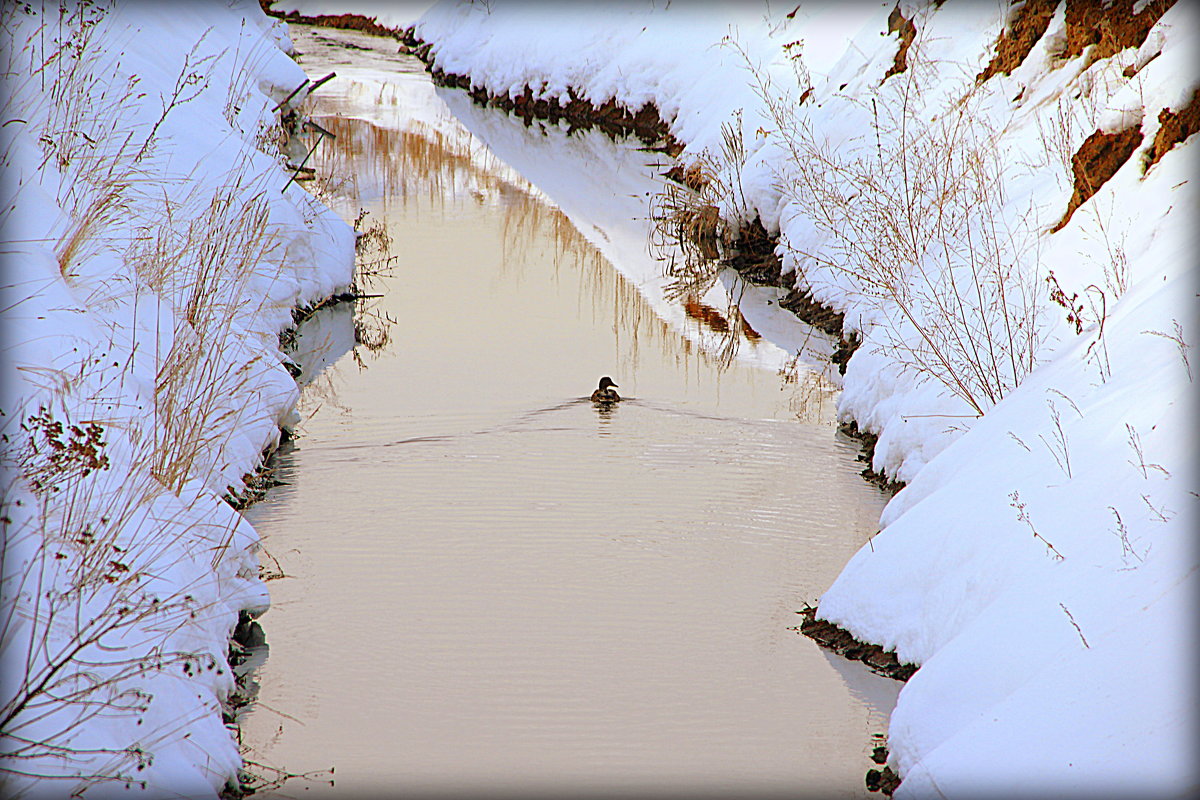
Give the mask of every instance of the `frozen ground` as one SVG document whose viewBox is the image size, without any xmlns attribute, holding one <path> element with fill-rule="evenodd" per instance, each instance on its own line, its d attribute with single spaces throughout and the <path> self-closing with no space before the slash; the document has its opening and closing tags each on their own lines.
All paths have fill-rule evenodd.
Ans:
<svg viewBox="0 0 1200 800">
<path fill-rule="evenodd" d="M 2 325 L 3 536 L 0 631 L 0 765 L 6 796 L 104 795 L 140 789 L 147 796 L 213 796 L 242 765 L 236 742 L 222 720 L 222 703 L 234 686 L 225 653 L 240 611 L 262 613 L 269 601 L 258 572 L 258 536 L 224 500 L 274 444 L 297 391 L 279 348 L 278 334 L 292 324 L 292 309 L 320 301 L 350 284 L 353 261 L 353 231 L 293 182 L 275 141 L 276 107 L 306 76 L 288 56 L 286 30 L 248 2 L 227 4 L 6 4 L 3 12 L 3 238 Z"/>
<path fill-rule="evenodd" d="M 863 343 L 849 363 L 838 413 L 879 437 L 873 467 L 909 484 L 886 508 L 879 533 L 820 599 L 819 614 L 923 667 L 904 688 L 890 727 L 891 766 L 905 779 L 898 796 L 969 796 L 984 788 L 1004 795 L 1188 795 L 1197 788 L 1190 757 L 1194 749 L 1195 464 L 1193 439 L 1196 305 L 1193 245 L 1195 136 L 1143 169 L 1166 110 L 1183 109 L 1196 86 L 1194 8 L 1176 3 L 1152 26 L 1143 44 L 1093 59 L 1098 44 L 1066 56 L 1072 35 L 1061 5 L 1019 68 L 977 83 L 1010 13 L 978 4 L 901 7 L 916 34 L 903 69 L 890 76 L 902 38 L 889 30 L 889 5 L 768 7 L 746 4 L 715 14 L 710 4 L 625 4 L 601 9 L 496 2 L 438 4 L 416 24 L 439 66 L 497 94 L 580 95 L 598 105 L 613 97 L 633 110 L 652 101 L 686 147 L 683 162 L 706 157 L 720 184 L 736 187 L 717 201 L 726 219 L 759 217 L 782 241 L 780 252 L 797 285 L 840 312 Z M 1143 135 L 1133 154 L 1057 231 L 1073 189 L 1072 156 L 1093 132 L 1114 134 L 1131 127 Z M 745 147 L 744 159 L 722 142 L 728 124 Z"/>
</svg>

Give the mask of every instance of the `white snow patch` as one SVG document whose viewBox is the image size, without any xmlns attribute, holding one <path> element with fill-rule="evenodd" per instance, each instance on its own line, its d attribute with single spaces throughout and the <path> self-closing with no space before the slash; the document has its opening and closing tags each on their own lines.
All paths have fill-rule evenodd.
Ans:
<svg viewBox="0 0 1200 800">
<path fill-rule="evenodd" d="M 748 151 L 740 183 L 753 215 L 782 236 L 784 267 L 819 300 L 846 314 L 846 327 L 864 338 L 845 375 L 839 413 L 879 437 L 873 467 L 910 484 L 884 510 L 881 534 L 854 557 L 820 601 L 819 615 L 922 666 L 902 692 L 890 727 L 891 764 L 904 779 L 897 797 L 970 796 L 982 787 L 1009 796 L 1044 796 L 1059 790 L 1185 795 L 1197 788 L 1189 762 L 1196 715 L 1192 598 L 1196 589 L 1194 387 L 1198 369 L 1193 235 L 1196 137 L 1177 146 L 1144 176 L 1140 157 L 1157 130 L 1159 112 L 1185 105 L 1196 85 L 1195 10 L 1177 3 L 1156 24 L 1142 47 L 1087 66 L 1053 58 L 1065 26 L 1061 7 L 1021 68 L 973 86 L 1007 17 L 1002 7 L 903 5 L 919 29 L 906 71 L 884 81 L 898 38 L 886 30 L 890 6 L 809 9 L 721 8 L 681 3 L 547 9 L 497 1 L 485 4 L 445 2 L 416 23 L 440 67 L 499 94 L 530 88 L 540 96 L 579 95 L 600 104 L 612 97 L 633 110 L 651 101 L 686 147 L 681 160 L 719 151 L 722 124 L 738 122 Z M 993 220 L 1017 243 L 998 262 L 1010 268 L 1007 301 L 1028 309 L 1032 364 L 978 402 L 982 417 L 942 374 L 911 357 L 923 330 L 862 278 L 872 239 L 839 238 L 839 223 L 891 196 L 926 220 L 940 207 L 913 187 L 933 170 L 973 152 L 988 154 L 991 191 L 961 208 L 970 221 L 940 239 L 958 253 L 980 253 L 982 222 Z M 1141 125 L 1143 147 L 1055 234 L 1072 189 L 1071 156 L 1088 134 Z M 804 196 L 805 173 L 820 153 L 848 169 L 824 189 L 838 204 L 822 207 Z M 928 254 L 896 287 L 911 292 L 948 287 L 945 261 Z M 1002 315 L 992 314 L 976 329 L 1008 343 Z M 1051 270 L 1071 310 L 1049 300 Z M 771 103 L 793 112 L 789 140 Z M 877 181 L 873 197 L 860 197 L 864 174 Z M 896 168 L 900 152 L 913 154 L 907 171 Z M 936 141 L 938 130 L 968 134 Z"/>
<path fill-rule="evenodd" d="M 0 693 L 7 792 L 45 792 L 210 797 L 237 774 L 242 757 L 222 718 L 222 702 L 235 686 L 225 653 L 240 612 L 260 615 L 270 603 L 257 569 L 258 534 L 220 497 L 238 486 L 277 439 L 280 422 L 296 398 L 296 385 L 284 368 L 277 335 L 292 323 L 291 308 L 316 302 L 349 285 L 353 259 L 353 230 L 288 179 L 282 156 L 271 142 L 277 106 L 305 77 L 288 56 L 287 31 L 251 2 L 185 5 L 121 4 L 108 10 L 80 4 L 8 5 L 4 12 L 3 234 L 7 270 L 0 292 L 4 347 L 0 352 L 4 502 Z"/>
</svg>

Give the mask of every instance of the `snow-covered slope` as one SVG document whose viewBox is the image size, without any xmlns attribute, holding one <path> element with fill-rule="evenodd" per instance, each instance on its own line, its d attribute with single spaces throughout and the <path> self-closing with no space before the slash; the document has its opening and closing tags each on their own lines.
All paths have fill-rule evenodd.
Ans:
<svg viewBox="0 0 1200 800">
<path fill-rule="evenodd" d="M 349 285 L 353 261 L 354 231 L 293 182 L 276 142 L 277 105 L 306 77 L 289 57 L 286 30 L 248 2 L 207 4 L 6 4 L 3 10 L 3 211 L 2 349 L 3 535 L 0 631 L 0 765 L 6 796 L 62 796 L 144 789 L 147 796 L 213 796 L 242 766 L 235 740 L 222 721 L 222 703 L 234 686 L 225 654 L 240 611 L 260 614 L 269 601 L 258 571 L 258 536 L 222 498 L 255 469 L 297 396 L 277 336 L 292 323 L 292 308 L 318 302 Z"/>
<path fill-rule="evenodd" d="M 887 507 L 878 537 L 855 557 L 820 601 L 818 615 L 923 666 L 902 692 L 890 729 L 891 765 L 904 779 L 899 796 L 967 796 L 983 787 L 1003 793 L 1186 794 L 1196 786 L 1190 767 L 1196 711 L 1192 601 L 1196 590 L 1194 415 L 1196 304 L 1192 235 L 1196 143 L 1185 112 L 1196 88 L 1195 10 L 1187 3 L 1116 3 L 1097 20 L 1060 4 L 845 5 L 720 8 L 676 2 L 582 8 L 506 3 L 442 3 L 415 26 L 438 68 L 500 95 L 567 98 L 569 90 L 599 106 L 611 98 L 633 110 L 652 102 L 685 148 L 684 163 L 706 154 L 743 190 L 720 203 L 725 217 L 755 217 L 781 238 L 779 253 L 796 286 L 846 315 L 846 332 L 863 340 L 848 365 L 838 413 L 879 437 L 873 467 L 909 484 Z M 733 164 L 721 139 L 727 122 L 739 133 L 747 155 Z M 997 49 L 1017 56 L 988 71 Z"/>
</svg>

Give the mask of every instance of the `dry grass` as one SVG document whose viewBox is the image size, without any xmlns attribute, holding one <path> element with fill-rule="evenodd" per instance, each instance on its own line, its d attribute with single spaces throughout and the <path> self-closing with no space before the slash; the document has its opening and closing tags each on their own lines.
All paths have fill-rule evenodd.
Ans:
<svg viewBox="0 0 1200 800">
<path fill-rule="evenodd" d="M 57 19 L 46 21 L 22 47 L 9 47 L 9 75 L 19 75 L 23 90 L 35 85 L 44 97 L 45 117 L 39 123 L 38 142 L 43 152 L 42 168 L 50 167 L 69 178 L 58 183 L 58 204 L 70 213 L 67 228 L 58 235 L 55 251 L 63 277 L 73 279 L 75 265 L 99 253 L 107 244 L 106 232 L 131 214 L 131 189 L 147 179 L 142 163 L 153 151 L 159 129 L 175 109 L 193 100 L 208 85 L 203 73 L 216 56 L 196 57 L 200 43 L 186 55 L 171 96 L 161 98 L 161 113 L 148 129 L 133 124 L 131 112 L 142 96 L 136 78 L 114 81 L 110 54 L 102 51 L 95 41 L 97 28 L 107 11 L 102 5 L 64 4 L 57 7 Z M 23 13 L 10 5 L 5 14 Z M 20 90 L 8 93 L 9 104 Z"/>
<path fill-rule="evenodd" d="M 687 315 L 708 326 L 719 338 L 714 354 L 716 366 L 723 369 L 732 364 L 744 340 L 758 336 L 746 323 L 739 305 L 745 282 L 739 277 L 723 311 L 694 312 L 702 305 L 700 301 L 727 266 L 727 260 L 738 252 L 741 223 L 752 218 L 742 187 L 742 171 L 746 162 L 740 111 L 733 120 L 722 125 L 722 141 L 716 152 L 705 151 L 685 166 L 681 165 L 668 173 L 672 178 L 650 202 L 650 245 L 652 253 L 663 265 L 663 274 L 669 280 L 665 290 L 667 298 L 681 302 Z"/>
<path fill-rule="evenodd" d="M 747 219 L 748 208 L 741 186 L 741 173 L 746 157 L 739 116 L 722 126 L 722 145 L 716 153 L 705 152 L 678 172 L 679 182 L 666 182 L 661 193 L 652 198 L 650 211 L 651 227 L 650 245 L 657 258 L 664 263 L 664 275 L 670 279 L 667 295 L 675 299 L 701 296 L 710 288 L 723 267 L 722 262 L 728 247 L 737 232 L 726 220 Z"/>
<path fill-rule="evenodd" d="M 803 243 L 789 242 L 802 273 L 827 270 L 850 277 L 903 369 L 939 383 L 981 415 L 1033 370 L 1043 330 L 1038 293 L 1037 238 L 1029 214 L 1012 220 L 1006 208 L 1006 165 L 996 143 L 997 134 L 980 109 L 973 82 L 965 81 L 962 95 L 930 118 L 922 103 L 935 78 L 919 38 L 908 53 L 908 69 L 881 86 L 879 101 L 869 103 L 875 134 L 835 148 L 829 145 L 798 110 L 775 93 L 765 77 L 756 71 L 757 86 L 790 159 L 786 174 L 780 174 L 780 189 L 825 241 L 821 248 L 809 250 Z"/>
<path fill-rule="evenodd" d="M 178 496 L 189 481 L 207 479 L 261 369 L 263 355 L 245 352 L 237 329 L 262 309 L 247 301 L 249 282 L 282 268 L 285 242 L 270 217 L 267 195 L 280 185 L 253 185 L 246 162 L 233 165 L 227 185 L 180 197 L 178 185 L 154 204 L 148 201 L 164 121 L 204 89 L 211 60 L 189 52 L 173 89 L 162 98 L 157 120 L 136 128 L 129 121 L 140 98 L 136 79 L 114 81 L 110 54 L 102 53 L 95 33 L 106 11 L 97 5 L 65 5 L 23 42 L 11 42 L 12 26 L 5 25 L 6 119 L 32 97 L 42 117 L 24 121 L 42 150 L 43 175 L 51 175 L 68 222 L 47 245 L 54 250 L 63 278 L 77 287 L 79 266 L 108 249 L 124 264 L 123 287 L 93 287 L 88 304 L 123 293 L 159 295 L 177 313 L 149 342 L 98 341 L 74 363 L 40 368 L 37 412 L 7 415 L 1 428 L 5 534 L 0 551 L 0 648 L 6 673 L 22 678 L 6 682 L 0 701 L 0 722 L 7 738 L 0 774 L 62 780 L 63 795 L 103 782 L 136 782 L 157 739 L 177 736 L 196 720 L 176 720 L 171 730 L 146 731 L 142 744 L 93 749 L 73 748 L 72 737 L 100 716 L 145 714 L 148 705 L 139 678 L 169 670 L 187 673 L 224 667 L 221 654 L 173 650 L 174 635 L 202 610 L 196 586 L 164 586 L 160 573 L 198 556 L 216 566 L 233 540 L 233 524 L 207 521 Z M 155 363 L 148 410 L 128 407 L 136 359 Z M 22 9 L 10 4 L 3 12 L 9 24 Z M 245 92 L 248 76 L 232 79 Z"/>
<path fill-rule="evenodd" d="M 378 194 L 406 203 L 417 196 L 432 200 L 445 196 L 458 180 L 468 176 L 487 192 L 500 191 L 505 182 L 495 171 L 487 169 L 488 163 L 478 164 L 476 158 L 495 159 L 486 151 L 478 152 L 471 135 L 464 130 L 445 131 L 422 124 L 410 130 L 398 131 L 332 116 L 320 116 L 319 123 L 337 137 L 316 150 L 311 164 L 320 176 L 338 176 L 317 179 L 314 192 L 320 199 L 332 202 Z M 369 176 L 372 186 L 360 185 L 367 178 L 350 166 L 364 161 L 373 164 Z"/>
</svg>

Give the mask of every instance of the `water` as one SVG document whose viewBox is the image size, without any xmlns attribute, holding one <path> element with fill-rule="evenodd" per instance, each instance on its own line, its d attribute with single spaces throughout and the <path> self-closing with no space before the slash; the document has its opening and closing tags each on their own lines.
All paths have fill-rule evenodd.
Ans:
<svg viewBox="0 0 1200 800">
<path fill-rule="evenodd" d="M 246 514 L 263 536 L 267 565 L 288 576 L 270 583 L 274 607 L 263 620 L 270 646 L 258 700 L 241 727 L 248 760 L 298 773 L 335 767 L 336 772 L 286 782 L 274 796 L 353 796 L 386 790 L 410 796 L 802 794 L 861 797 L 872 735 L 883 732 L 899 685 L 825 653 L 792 630 L 798 607 L 818 597 L 875 527 L 884 497 L 859 478 L 855 444 L 838 438 L 832 425 L 836 387 L 820 369 L 788 358 L 794 323 L 771 323 L 768 296 L 725 282 L 689 304 L 667 301 L 645 245 L 644 192 L 654 185 L 655 156 L 599 137 L 533 128 L 432 89 L 416 63 L 392 55 L 386 43 L 353 34 L 317 31 L 296 36 L 310 75 L 338 69 L 341 89 L 327 93 L 318 121 L 338 136 L 317 163 L 339 179 L 317 187 L 347 214 L 385 223 L 397 259 L 372 286 L 381 295 L 355 316 L 348 305 L 325 310 L 302 328 L 295 359 L 304 367 L 301 437 L 278 456 L 279 487 Z M 606 373 L 629 399 L 610 410 L 596 409 L 585 397 Z M 749 328 L 714 321 L 736 317 L 727 295 L 742 296 Z M 443 99 L 495 150 L 487 149 L 453 121 Z M 349 41 L 374 50 L 346 50 L 320 41 Z M 808 331 L 805 347 L 828 347 Z"/>
</svg>

